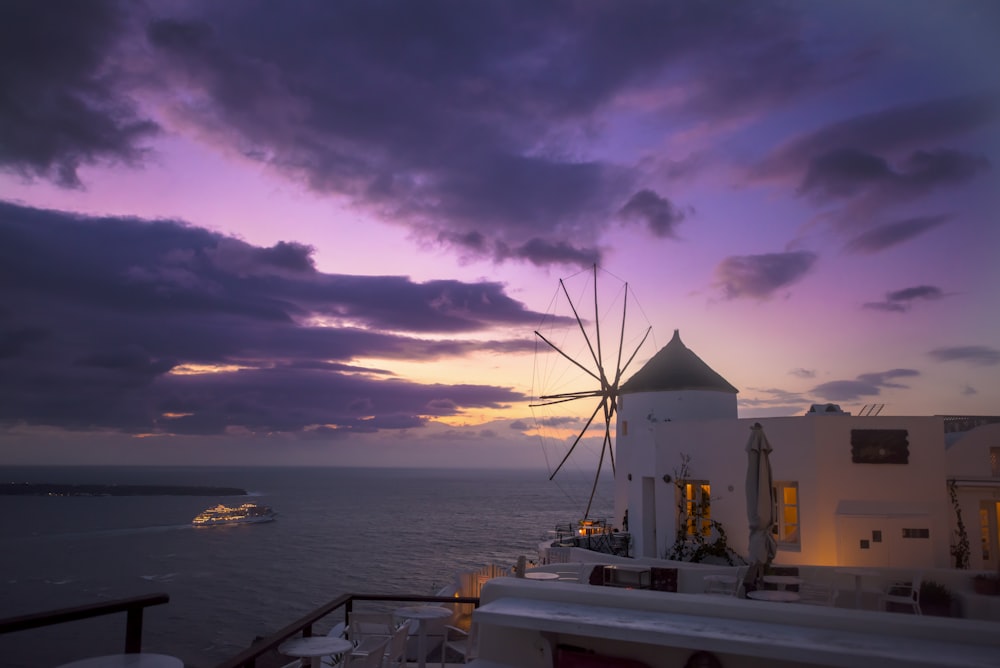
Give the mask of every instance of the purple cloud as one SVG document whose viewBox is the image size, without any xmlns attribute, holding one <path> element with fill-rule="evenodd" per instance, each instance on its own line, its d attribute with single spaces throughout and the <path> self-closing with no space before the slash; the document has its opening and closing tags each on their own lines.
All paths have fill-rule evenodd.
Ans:
<svg viewBox="0 0 1000 668">
<path fill-rule="evenodd" d="M 644 189 L 633 195 L 625 205 L 619 210 L 618 215 L 623 219 L 630 222 L 637 221 L 645 225 L 654 236 L 661 238 L 677 238 L 675 228 L 684 220 L 685 216 L 684 212 L 679 210 L 667 199 L 648 189 Z"/>
<path fill-rule="evenodd" d="M 995 93 L 982 93 L 930 100 L 910 105 L 901 105 L 839 121 L 807 134 L 799 136 L 774 150 L 751 170 L 751 176 L 756 179 L 782 177 L 798 179 L 820 160 L 820 173 L 839 174 L 848 181 L 867 178 L 879 178 L 878 155 L 910 152 L 909 168 L 921 172 L 921 158 L 916 157 L 927 144 L 939 145 L 943 141 L 983 128 L 1000 120 L 1000 97 Z"/>
<path fill-rule="evenodd" d="M 807 251 L 790 252 L 743 256 L 735 256 L 724 259 L 716 268 L 716 285 L 720 288 L 727 299 L 749 298 L 766 299 L 772 296 L 776 291 L 793 284 L 805 276 L 815 263 L 818 255 Z"/>
<path fill-rule="evenodd" d="M 319 273 L 313 265 L 310 246 L 283 241 L 267 249 L 177 222 L 76 216 L 0 203 L 0 419 L 0 424 L 24 423 L 78 429 L 109 429 L 127 432 L 220 433 L 236 428 L 257 432 L 313 429 L 372 430 L 420 425 L 431 417 L 456 414 L 469 407 L 501 408 L 524 397 L 508 388 L 485 385 L 425 385 L 394 378 L 388 370 L 354 364 L 356 358 L 428 360 L 465 356 L 485 350 L 524 355 L 535 349 L 531 340 L 469 341 L 447 336 L 481 331 L 494 326 L 536 324 L 541 316 L 508 297 L 498 283 L 414 282 L 399 276 L 348 276 Z M 227 368 L 226 373 L 198 373 L 197 367 Z"/>
<path fill-rule="evenodd" d="M 894 369 L 887 371 L 860 375 L 854 380 L 839 380 L 820 384 L 812 389 L 812 393 L 824 399 L 831 401 L 845 401 L 858 399 L 865 396 L 878 396 L 883 388 L 905 389 L 907 386 L 894 381 L 898 378 L 908 378 L 915 377 L 920 375 L 918 371 L 909 369 Z"/>
<path fill-rule="evenodd" d="M 127 18 L 118 3 L 98 0 L 86 4 L 67 2 L 43 5 L 35 3 L 0 3 L 0 88 L 0 168 L 32 178 L 46 178 L 64 187 L 80 188 L 79 167 L 102 162 L 139 163 L 144 153 L 141 142 L 159 131 L 156 123 L 141 116 L 132 100 L 110 73 L 110 65 Z"/>
<path fill-rule="evenodd" d="M 945 362 L 960 361 L 975 366 L 992 366 L 1000 364 L 1000 350 L 986 346 L 969 345 L 934 349 L 927 354 L 936 361 Z"/>
<path fill-rule="evenodd" d="M 870 230 L 851 239 L 847 244 L 846 248 L 850 251 L 865 254 L 875 253 L 905 242 L 941 225 L 951 218 L 947 215 L 917 217 L 877 226 Z"/>
<path fill-rule="evenodd" d="M 944 293 L 938 288 L 934 286 L 916 286 L 887 293 L 884 302 L 870 302 L 863 305 L 865 309 L 893 312 L 908 312 L 913 302 L 917 300 L 938 300 L 944 297 Z"/>
</svg>

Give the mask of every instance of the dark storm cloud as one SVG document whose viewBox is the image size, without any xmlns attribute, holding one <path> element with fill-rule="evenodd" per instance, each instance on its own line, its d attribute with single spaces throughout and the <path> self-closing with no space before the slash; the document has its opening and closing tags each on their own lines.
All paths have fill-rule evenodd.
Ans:
<svg viewBox="0 0 1000 668">
<path fill-rule="evenodd" d="M 66 187 L 80 187 L 79 167 L 99 162 L 137 162 L 142 154 L 141 141 L 158 130 L 155 123 L 140 116 L 129 97 L 121 91 L 119 77 L 112 62 L 113 50 L 127 21 L 115 2 L 96 1 L 83 3 L 70 0 L 39 3 L 28 0 L 7 0 L 0 5 L 0 168 L 30 177 L 43 177 Z"/>
<path fill-rule="evenodd" d="M 662 238 L 667 237 L 676 238 L 675 227 L 684 220 L 685 216 L 684 212 L 679 210 L 667 199 L 648 189 L 644 189 L 633 195 L 617 214 L 626 221 L 638 221 L 644 224 L 653 236 Z"/>
<path fill-rule="evenodd" d="M 907 312 L 915 300 L 938 300 L 944 297 L 944 293 L 940 288 L 933 286 L 917 286 L 886 293 L 885 301 L 864 303 L 865 309 L 893 312 Z"/>
<path fill-rule="evenodd" d="M 750 180 L 775 179 L 798 182 L 797 192 L 818 204 L 832 204 L 837 207 L 821 216 L 842 231 L 880 224 L 878 218 L 884 210 L 910 203 L 935 191 L 968 183 L 993 168 L 984 156 L 949 147 L 947 143 L 969 136 L 1000 120 L 1000 94 L 989 92 L 927 101 L 922 103 L 890 108 L 837 122 L 791 140 L 770 153 L 749 172 Z M 935 216 L 924 216 L 922 226 L 919 219 L 912 219 L 908 225 L 896 224 L 876 228 L 853 239 L 848 248 L 860 252 L 876 252 L 926 230 Z"/>
<path fill-rule="evenodd" d="M 272 3 L 205 3 L 186 6 L 189 13 L 169 13 L 156 4 L 146 31 L 157 79 L 150 78 L 149 95 L 159 96 L 218 141 L 306 183 L 314 191 L 344 196 L 381 218 L 410 226 L 422 237 L 453 246 L 460 252 L 505 261 L 589 265 L 600 258 L 600 237 L 635 191 L 640 168 L 589 157 L 581 135 L 599 131 L 607 113 L 623 96 L 673 76 L 692 83 L 677 111 L 692 122 L 732 116 L 771 105 L 844 76 L 809 55 L 797 17 L 786 9 L 719 2 L 556 3 L 484 2 L 296 3 L 276 12 Z M 679 217 L 671 212 L 642 210 L 652 234 L 669 238 Z"/>
<path fill-rule="evenodd" d="M 470 334 L 493 327 L 525 328 L 542 317 L 509 298 L 499 284 L 446 281 L 415 283 L 403 277 L 365 277 L 325 274 L 315 270 L 309 246 L 285 241 L 267 249 L 177 222 L 76 216 L 0 203 L 0 424 L 24 423 L 81 429 L 104 428 L 136 432 L 216 433 L 232 429 L 299 431 L 314 424 L 354 430 L 420 424 L 426 417 L 453 414 L 469 407 L 498 407 L 523 398 L 508 388 L 479 385 L 423 385 L 391 378 L 387 371 L 353 364 L 355 358 L 433 360 L 489 351 L 518 355 L 534 349 L 527 339 L 479 341 L 437 338 L 429 334 Z M 182 373 L 199 365 L 229 366 L 230 373 Z"/>
<path fill-rule="evenodd" d="M 1000 350 L 990 347 L 969 345 L 934 349 L 927 354 L 935 360 L 943 362 L 962 361 L 974 366 L 992 366 L 1000 364 Z"/>
<path fill-rule="evenodd" d="M 725 259 L 715 268 L 716 286 L 720 288 L 727 299 L 749 298 L 766 299 L 772 296 L 777 291 L 798 281 L 808 273 L 817 259 L 817 255 L 807 251 L 790 252 L 743 256 L 733 256 Z"/>
<path fill-rule="evenodd" d="M 842 173 L 853 173 L 856 179 L 860 176 L 879 177 L 878 155 L 887 154 L 915 155 L 929 144 L 937 146 L 943 141 L 977 130 L 1000 121 L 1000 95 L 993 92 L 940 99 L 893 107 L 837 122 L 796 138 L 779 147 L 753 169 L 752 176 L 759 178 L 786 176 L 797 179 L 808 173 L 815 160 L 826 161 L 828 168 L 837 168 Z M 914 158 L 913 166 L 919 168 L 920 158 Z"/>
<path fill-rule="evenodd" d="M 850 251 L 865 254 L 875 253 L 905 242 L 941 225 L 948 221 L 951 216 L 945 215 L 935 215 L 931 216 L 921 216 L 877 226 L 870 230 L 851 239 L 845 247 Z"/>
<path fill-rule="evenodd" d="M 992 167 L 986 158 L 953 150 L 915 151 L 893 166 L 881 157 L 853 149 L 840 149 L 813 159 L 798 192 L 819 201 L 854 198 L 850 212 L 858 214 L 875 210 L 888 205 L 907 202 L 940 187 L 965 183 Z"/>
<path fill-rule="evenodd" d="M 866 396 L 878 396 L 883 388 L 904 389 L 908 387 L 895 381 L 895 379 L 916 377 L 920 375 L 918 371 L 909 369 L 895 369 L 887 371 L 860 375 L 854 380 L 843 380 L 827 382 L 813 388 L 811 392 L 824 399 L 832 401 L 841 401 L 854 400 Z"/>
</svg>

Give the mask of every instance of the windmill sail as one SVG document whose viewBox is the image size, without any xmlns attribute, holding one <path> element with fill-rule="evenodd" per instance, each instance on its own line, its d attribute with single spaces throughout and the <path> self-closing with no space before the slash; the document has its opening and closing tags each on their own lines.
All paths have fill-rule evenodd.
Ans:
<svg viewBox="0 0 1000 668">
<path fill-rule="evenodd" d="M 573 349 L 536 329 L 535 334 L 540 342 L 543 353 L 556 353 L 556 359 L 577 373 L 579 386 L 559 391 L 539 392 L 531 405 L 532 409 L 592 401 L 597 401 L 586 419 L 580 418 L 583 422 L 573 441 L 551 472 L 549 480 L 554 479 L 571 457 L 592 428 L 602 426 L 601 444 L 584 519 L 589 517 L 605 459 L 609 462 L 613 473 L 615 468 L 612 425 L 617 415 L 620 385 L 624 375 L 650 336 L 651 327 L 647 325 L 636 338 L 626 341 L 626 325 L 629 321 L 628 283 L 624 283 L 621 293 L 621 309 L 608 312 L 605 332 L 613 325 L 616 336 L 612 341 L 610 360 L 604 359 L 608 348 L 602 336 L 602 317 L 598 278 L 598 269 L 596 264 L 593 268 L 593 321 L 583 319 L 578 303 L 583 303 L 583 298 L 574 301 L 564 279 L 559 280 L 559 290 L 570 314 L 560 322 L 576 323 L 569 327 L 577 335 L 571 339 L 577 347 Z"/>
</svg>

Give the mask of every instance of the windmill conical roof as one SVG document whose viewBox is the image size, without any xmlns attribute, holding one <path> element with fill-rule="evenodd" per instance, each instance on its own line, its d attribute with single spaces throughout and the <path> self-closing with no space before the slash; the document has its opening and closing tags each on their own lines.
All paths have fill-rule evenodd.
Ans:
<svg viewBox="0 0 1000 668">
<path fill-rule="evenodd" d="M 679 330 L 675 330 L 673 338 L 621 387 L 620 392 L 627 393 L 690 390 L 702 390 L 732 393 L 739 391 L 684 345 L 679 336 Z"/>
</svg>

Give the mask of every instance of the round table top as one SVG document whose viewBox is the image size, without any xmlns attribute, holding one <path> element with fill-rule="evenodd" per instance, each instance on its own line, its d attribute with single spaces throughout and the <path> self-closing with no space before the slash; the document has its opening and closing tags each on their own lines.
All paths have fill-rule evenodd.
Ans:
<svg viewBox="0 0 1000 668">
<path fill-rule="evenodd" d="M 798 593 L 784 590 L 756 590 L 746 593 L 747 597 L 752 599 L 759 600 L 786 602 L 800 601 L 800 596 Z"/>
<path fill-rule="evenodd" d="M 544 580 L 555 580 L 560 578 L 559 574 L 552 572 L 539 571 L 537 572 L 528 572 L 524 574 L 525 579 Z"/>
<path fill-rule="evenodd" d="M 436 606 L 410 606 L 395 610 L 394 614 L 400 617 L 412 619 L 432 619 L 448 617 L 452 615 L 453 611 L 447 608 Z"/>
<path fill-rule="evenodd" d="M 83 659 L 61 665 L 59 668 L 184 668 L 183 662 L 178 658 L 162 654 L 148 653 L 130 653 L 128 654 L 118 654 L 99 656 Z"/>
<path fill-rule="evenodd" d="M 278 647 L 279 653 L 295 657 L 308 657 L 323 656 L 343 653 L 353 648 L 353 644 L 348 640 L 340 637 L 330 636 L 313 636 L 296 638 L 287 641 Z"/>
</svg>

